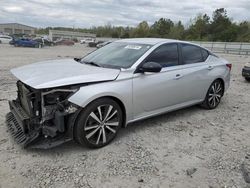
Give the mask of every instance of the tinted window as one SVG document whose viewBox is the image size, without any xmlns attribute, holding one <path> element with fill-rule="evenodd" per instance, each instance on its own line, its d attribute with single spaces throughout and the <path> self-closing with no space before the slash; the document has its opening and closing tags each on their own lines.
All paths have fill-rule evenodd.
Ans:
<svg viewBox="0 0 250 188">
<path fill-rule="evenodd" d="M 164 67 L 172 66 L 177 65 L 178 65 L 178 48 L 177 44 L 166 44 L 159 47 L 154 51 L 153 51 L 149 57 L 148 56 L 147 62 L 156 62 L 160 64 Z"/>
<path fill-rule="evenodd" d="M 207 50 L 203 49 L 202 50 L 202 54 L 204 61 L 208 58 L 209 54 Z"/>
<path fill-rule="evenodd" d="M 189 64 L 194 63 L 203 62 L 203 58 L 201 52 L 201 48 L 193 45 L 186 44 L 182 44 L 182 49 L 183 63 L 185 64 Z"/>
</svg>

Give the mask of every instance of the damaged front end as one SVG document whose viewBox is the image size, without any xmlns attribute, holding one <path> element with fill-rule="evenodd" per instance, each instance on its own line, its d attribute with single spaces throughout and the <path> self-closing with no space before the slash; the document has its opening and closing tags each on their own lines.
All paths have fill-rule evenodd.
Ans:
<svg viewBox="0 0 250 188">
<path fill-rule="evenodd" d="M 70 118 L 79 111 L 79 107 L 71 103 L 67 100 L 72 94 L 78 90 L 77 87 L 73 87 L 48 89 L 35 89 L 30 87 L 18 80 L 17 85 L 18 90 L 17 91 L 18 95 L 16 100 L 9 101 L 10 111 L 6 117 L 6 121 L 9 131 L 12 135 L 17 143 L 24 147 L 39 148 L 50 148 L 59 145 L 72 139 L 72 134 L 70 134 L 70 130 L 68 123 Z"/>
</svg>

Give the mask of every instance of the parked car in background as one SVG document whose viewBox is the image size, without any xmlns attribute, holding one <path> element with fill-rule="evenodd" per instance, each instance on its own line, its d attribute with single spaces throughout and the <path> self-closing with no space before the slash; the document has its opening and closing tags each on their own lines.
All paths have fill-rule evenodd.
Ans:
<svg viewBox="0 0 250 188">
<path fill-rule="evenodd" d="M 18 39 L 14 41 L 14 46 L 18 47 L 22 46 L 20 47 L 29 47 L 42 48 L 42 44 L 41 44 L 38 42 L 31 39 L 25 38 L 20 38 L 22 39 Z"/>
<path fill-rule="evenodd" d="M 249 81 L 250 83 L 250 62 L 248 63 L 243 67 L 242 72 L 242 76 L 247 80 L 245 81 Z"/>
<path fill-rule="evenodd" d="M 9 43 L 10 45 L 14 45 L 16 40 L 18 40 L 16 38 L 12 38 L 12 39 Z"/>
<path fill-rule="evenodd" d="M 95 38 L 88 38 L 80 40 L 81 45 L 82 44 L 86 44 L 85 43 L 87 44 L 96 42 L 95 41 Z"/>
<path fill-rule="evenodd" d="M 62 39 L 62 40 L 57 41 L 56 40 L 55 45 L 64 45 L 71 46 L 75 44 L 75 42 L 71 40 L 66 39 Z"/>
<path fill-rule="evenodd" d="M 54 42 L 47 39 L 41 38 L 37 38 L 33 39 L 33 40 L 38 42 L 44 46 L 53 46 L 56 44 Z"/>
<path fill-rule="evenodd" d="M 41 148 L 52 147 L 67 141 L 74 139 L 80 144 L 95 148 L 100 148 L 110 143 L 116 136 L 121 127 L 126 127 L 127 124 L 140 120 L 175 110 L 198 104 L 207 109 L 215 109 L 220 103 L 224 94 L 229 87 L 230 79 L 231 64 L 224 59 L 217 56 L 207 49 L 191 43 L 175 40 L 142 38 L 144 39 L 126 39 L 113 42 L 87 55 L 81 59 L 62 59 L 31 64 L 10 70 L 18 78 L 17 86 L 18 94 L 17 99 L 9 102 L 11 112 L 7 116 L 7 124 L 11 134 L 15 137 L 16 141 L 26 147 Z"/>
<path fill-rule="evenodd" d="M 88 47 L 97 47 L 97 45 L 103 43 L 103 41 L 100 41 L 96 42 L 90 42 L 88 43 Z"/>
<path fill-rule="evenodd" d="M 100 48 L 107 45 L 111 43 L 113 41 L 105 41 L 107 42 L 102 42 L 96 45 L 97 48 Z"/>
<path fill-rule="evenodd" d="M 12 37 L 7 35 L 0 35 L 0 43 L 6 44 L 10 44 L 9 43 L 12 39 Z"/>
</svg>

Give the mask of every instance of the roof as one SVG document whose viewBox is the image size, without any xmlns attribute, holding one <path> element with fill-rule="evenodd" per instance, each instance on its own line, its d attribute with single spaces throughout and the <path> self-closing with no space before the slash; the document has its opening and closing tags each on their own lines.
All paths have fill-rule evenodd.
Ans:
<svg viewBox="0 0 250 188">
<path fill-rule="evenodd" d="M 0 25 L 18 25 L 28 27 L 33 29 L 37 29 L 34 27 L 30 26 L 18 23 L 0 23 Z"/>
<path fill-rule="evenodd" d="M 157 38 L 134 38 L 130 39 L 124 39 L 116 41 L 117 42 L 121 42 L 136 43 L 143 44 L 154 45 L 158 43 L 167 42 L 181 42 L 178 40 L 167 39 Z"/>
</svg>

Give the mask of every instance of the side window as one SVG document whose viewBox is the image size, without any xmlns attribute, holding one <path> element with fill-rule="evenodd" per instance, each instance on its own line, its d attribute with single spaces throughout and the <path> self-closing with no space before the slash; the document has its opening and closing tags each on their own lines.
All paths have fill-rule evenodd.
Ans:
<svg viewBox="0 0 250 188">
<path fill-rule="evenodd" d="M 182 44 L 182 51 L 183 63 L 186 64 L 190 64 L 194 63 L 203 62 L 203 57 L 201 52 L 201 48 L 193 45 L 186 44 Z"/>
<path fill-rule="evenodd" d="M 207 50 L 203 49 L 201 49 L 202 51 L 202 55 L 205 62 L 207 58 L 208 58 L 209 54 Z"/>
<path fill-rule="evenodd" d="M 165 44 L 159 47 L 151 53 L 147 59 L 147 62 L 156 62 L 162 65 L 162 67 L 166 67 L 171 66 L 178 65 L 178 48 L 177 44 Z"/>
</svg>

